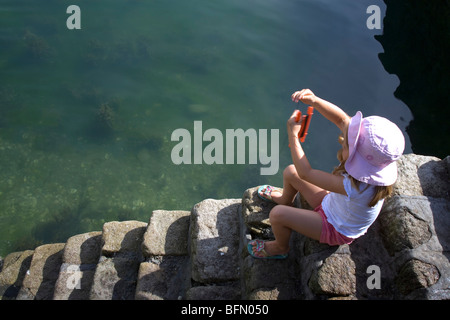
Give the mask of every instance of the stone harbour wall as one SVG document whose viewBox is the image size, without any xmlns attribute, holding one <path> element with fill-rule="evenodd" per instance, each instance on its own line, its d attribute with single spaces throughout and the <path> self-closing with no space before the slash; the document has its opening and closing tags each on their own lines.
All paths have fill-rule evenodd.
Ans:
<svg viewBox="0 0 450 320">
<path fill-rule="evenodd" d="M 244 191 L 242 199 L 206 199 L 193 206 L 192 211 L 153 211 L 148 222 L 134 221 L 114 221 L 105 223 L 102 230 L 73 236 L 66 243 L 46 244 L 31 250 L 12 253 L 0 260 L 0 299 L 35 300 L 194 300 L 243 299 L 247 300 L 336 299 L 419 299 L 450 300 L 450 186 L 449 182 L 450 160 L 410 154 L 399 159 L 399 178 L 394 189 L 394 195 L 385 203 L 379 217 L 366 234 L 349 245 L 330 247 L 296 233 L 292 234 L 290 254 L 286 260 L 260 260 L 250 257 L 245 246 L 251 238 L 270 239 L 272 234 L 268 216 L 273 204 L 260 200 L 256 193 L 257 186 Z M 296 200 L 296 207 L 307 207 L 300 195 Z"/>
</svg>

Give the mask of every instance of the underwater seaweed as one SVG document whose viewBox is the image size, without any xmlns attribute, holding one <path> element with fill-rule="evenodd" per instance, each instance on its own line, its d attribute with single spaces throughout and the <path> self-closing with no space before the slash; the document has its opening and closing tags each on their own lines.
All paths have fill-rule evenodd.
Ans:
<svg viewBox="0 0 450 320">
<path fill-rule="evenodd" d="M 57 212 L 53 214 L 50 218 L 43 222 L 39 223 L 33 228 L 32 235 L 36 240 L 46 243 L 66 241 L 72 235 L 82 232 L 81 221 L 84 213 L 87 208 L 89 203 L 87 199 L 81 199 L 77 205 L 73 207 L 66 206 L 62 208 Z"/>
<path fill-rule="evenodd" d="M 102 103 L 97 111 L 97 119 L 100 125 L 105 126 L 113 130 L 114 126 L 115 113 L 114 111 L 108 103 L 103 103 L 103 105 Z"/>
<path fill-rule="evenodd" d="M 51 55 L 51 48 L 48 43 L 45 39 L 28 30 L 26 30 L 23 38 L 26 50 L 26 54 L 35 60 L 40 61 L 47 60 Z"/>
<path fill-rule="evenodd" d="M 84 62 L 89 66 L 99 66 L 103 64 L 107 60 L 108 56 L 108 49 L 106 45 L 102 42 L 96 39 L 92 39 L 88 41 L 87 45 L 86 52 L 83 57 Z"/>
<path fill-rule="evenodd" d="M 104 99 L 104 95 L 102 90 L 98 87 L 94 85 L 89 83 L 89 84 L 79 87 L 75 86 L 72 84 L 68 84 L 64 86 L 64 90 L 72 97 L 80 102 L 84 104 L 98 104 Z"/>
<path fill-rule="evenodd" d="M 108 141 L 113 137 L 116 130 L 116 115 L 115 108 L 113 103 L 105 102 L 107 103 L 101 103 L 99 107 L 96 110 L 93 118 L 88 128 L 87 133 L 88 137 L 94 141 L 100 142 L 104 142 Z"/>
</svg>

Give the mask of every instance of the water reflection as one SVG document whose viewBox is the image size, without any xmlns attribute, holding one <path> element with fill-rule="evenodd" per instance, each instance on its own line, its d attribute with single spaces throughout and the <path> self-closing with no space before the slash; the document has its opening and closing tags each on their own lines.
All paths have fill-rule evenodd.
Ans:
<svg viewBox="0 0 450 320">
<path fill-rule="evenodd" d="M 385 52 L 380 54 L 380 59 L 388 72 L 396 74 L 400 78 L 401 82 L 394 94 L 408 105 L 414 115 L 414 119 L 408 127 L 407 132 L 412 142 L 412 148 L 415 153 L 419 154 L 436 156 L 443 159 L 450 154 L 447 139 L 450 134 L 448 123 L 450 116 L 450 98 L 448 92 L 450 92 L 450 62 L 448 58 L 450 51 L 450 7 L 443 1 L 427 2 L 416 0 L 406 2 L 389 0 L 385 0 L 388 8 L 384 23 L 384 34 L 376 38 L 383 46 Z"/>
</svg>

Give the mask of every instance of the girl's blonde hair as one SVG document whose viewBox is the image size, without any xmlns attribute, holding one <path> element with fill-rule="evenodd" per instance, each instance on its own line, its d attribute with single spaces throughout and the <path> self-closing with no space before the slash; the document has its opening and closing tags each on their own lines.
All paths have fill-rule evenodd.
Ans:
<svg viewBox="0 0 450 320">
<path fill-rule="evenodd" d="M 375 192 L 373 197 L 367 206 L 371 207 L 375 206 L 380 200 L 387 198 L 391 196 L 393 191 L 393 185 L 388 186 L 375 186 Z M 340 163 L 337 167 L 335 167 L 332 173 L 336 175 L 340 175 L 344 173 L 348 174 L 345 168 L 345 161 L 342 156 L 343 149 L 342 148 L 337 152 L 337 157 Z M 338 140 L 341 145 L 345 144 L 348 149 L 348 128 L 346 128 L 344 136 L 342 133 L 339 136 Z M 362 192 L 370 186 L 368 185 L 362 190 L 359 189 L 361 182 L 356 179 L 350 175 L 348 175 L 350 179 L 353 186 L 360 192 Z"/>
</svg>

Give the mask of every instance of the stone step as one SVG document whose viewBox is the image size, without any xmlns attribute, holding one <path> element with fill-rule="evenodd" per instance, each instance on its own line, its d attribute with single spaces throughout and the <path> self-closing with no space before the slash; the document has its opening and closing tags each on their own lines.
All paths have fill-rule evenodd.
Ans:
<svg viewBox="0 0 450 320">
<path fill-rule="evenodd" d="M 68 239 L 64 248 L 63 257 L 58 279 L 56 283 L 53 300 L 88 300 L 97 263 L 100 257 L 102 242 L 102 232 L 97 232 L 90 232 L 74 236 Z"/>
<path fill-rule="evenodd" d="M 34 251 L 30 266 L 23 280 L 22 285 L 16 299 L 19 300 L 51 300 L 53 297 L 54 287 L 57 280 L 62 262 L 62 256 L 65 243 L 56 243 L 38 246 Z"/>
<path fill-rule="evenodd" d="M 68 239 L 66 244 L 47 245 L 36 248 L 34 256 L 32 251 L 17 254 L 5 259 L 4 270 L 11 270 L 13 256 L 18 256 L 17 261 L 34 258 L 29 266 L 23 264 L 21 273 L 25 274 L 23 283 L 3 279 L 2 286 L 8 285 L 10 292 L 19 292 L 18 299 L 92 300 L 129 299 L 145 300 L 164 299 L 242 299 L 241 282 L 243 265 L 245 274 L 251 274 L 254 267 L 242 263 L 241 258 L 248 258 L 246 251 L 246 243 L 250 239 L 241 208 L 242 199 L 226 199 L 222 200 L 206 199 L 193 207 L 192 211 L 172 211 L 158 210 L 153 212 L 148 224 L 137 221 L 109 222 L 104 224 L 102 232 L 90 232 L 74 236 Z M 39 271 L 48 263 L 46 259 L 51 259 L 52 273 L 45 276 L 39 276 Z M 255 290 L 257 277 L 243 283 Z M 40 285 L 45 282 L 47 290 L 43 291 Z M 6 272 L 1 272 L 1 279 L 6 278 Z M 245 260 L 253 263 L 253 258 Z M 265 288 L 268 283 L 263 281 Z"/>
<path fill-rule="evenodd" d="M 210 198 L 195 205 L 192 211 L 191 219 L 190 242 L 191 246 L 190 251 L 192 262 L 192 276 L 193 280 L 203 284 L 216 283 L 239 280 L 240 274 L 238 257 L 239 239 L 239 229 L 238 218 L 240 203 L 241 199 L 214 200 Z"/>
<path fill-rule="evenodd" d="M 187 299 L 206 299 L 209 297 L 212 299 L 240 299 L 241 295 L 240 284 L 240 275 L 241 275 L 239 254 L 240 240 L 239 236 L 241 227 L 239 221 L 239 217 L 241 205 L 241 199 L 226 199 L 220 200 L 210 199 L 206 199 L 194 206 L 191 213 L 190 240 L 191 277 L 194 285 L 187 293 Z"/>
<path fill-rule="evenodd" d="M 26 274 L 30 267 L 32 258 L 33 256 L 34 250 L 25 250 L 27 251 L 15 252 L 11 253 L 6 256 L 3 261 L 3 265 L 2 269 L 0 273 L 0 300 L 11 300 L 16 299 L 18 293 L 21 287 Z"/>
<path fill-rule="evenodd" d="M 300 291 L 299 282 L 301 273 L 297 262 L 299 255 L 299 251 L 296 245 L 296 238 L 297 234 L 293 233 L 291 238 L 290 251 L 287 259 L 283 260 L 269 260 L 255 259 L 249 255 L 246 245 L 250 241 L 255 239 L 272 240 L 273 236 L 270 225 L 269 218 L 269 213 L 276 204 L 265 201 L 258 197 L 257 193 L 258 187 L 250 188 L 244 192 L 242 200 L 242 208 L 240 217 L 242 226 L 241 233 L 241 243 L 242 243 L 240 255 L 242 260 L 242 283 L 243 299 L 258 300 L 298 299 L 300 295 Z M 300 200 L 296 200 L 297 205 Z"/>
<path fill-rule="evenodd" d="M 89 296 L 90 300 L 133 300 L 135 295 L 137 277 L 140 263 L 143 261 L 143 257 L 141 247 L 144 233 L 147 227 L 147 223 L 136 221 L 125 221 L 121 222 L 109 222 L 104 224 L 102 232 L 102 242 L 101 255 L 96 267 Z"/>
<path fill-rule="evenodd" d="M 185 298 L 186 292 L 190 285 L 190 262 L 188 254 L 188 234 L 190 222 L 190 211 L 172 211 L 158 210 L 153 212 L 143 239 L 142 249 L 145 260 L 140 264 L 135 297 L 136 300 L 176 300 Z"/>
</svg>

